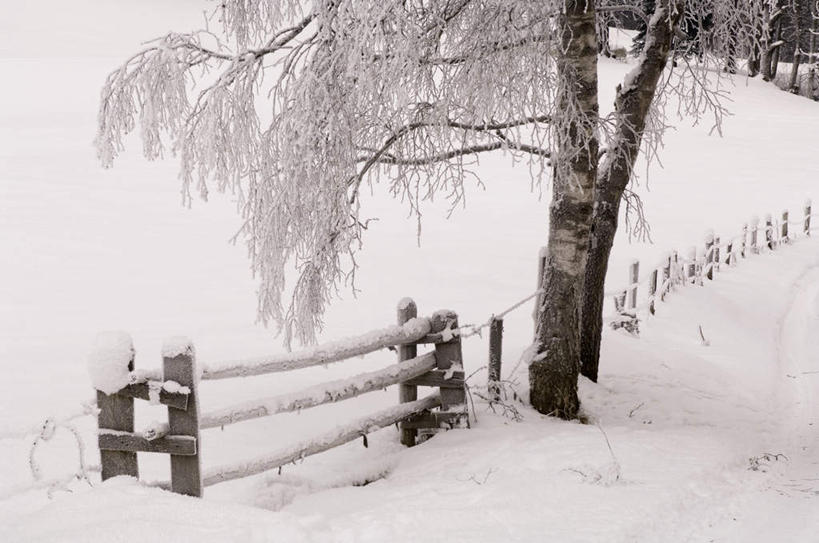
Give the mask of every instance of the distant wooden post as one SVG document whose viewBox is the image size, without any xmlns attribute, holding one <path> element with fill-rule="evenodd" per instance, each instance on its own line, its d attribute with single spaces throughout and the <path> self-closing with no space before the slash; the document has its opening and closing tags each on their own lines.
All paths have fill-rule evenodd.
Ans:
<svg viewBox="0 0 819 543">
<path fill-rule="evenodd" d="M 631 263 L 629 277 L 630 281 L 629 290 L 629 306 L 633 311 L 637 306 L 637 285 L 639 278 L 639 260 L 635 260 Z"/>
<path fill-rule="evenodd" d="M 116 393 L 109 395 L 97 390 L 98 424 L 99 430 L 111 430 L 134 433 L 134 398 Z M 113 450 L 100 450 L 101 466 L 101 477 L 103 481 L 116 476 L 125 475 L 138 478 L 138 461 L 136 452 Z M 132 354 L 128 367 L 129 372 L 134 370 L 133 346 L 131 346 Z"/>
<path fill-rule="evenodd" d="M 683 270 L 681 269 L 681 265 L 679 261 L 679 255 L 676 249 L 673 253 L 673 263 L 674 283 L 684 283 L 685 282 Z"/>
<path fill-rule="evenodd" d="M 435 312 L 431 319 L 431 333 L 435 334 L 440 333 L 447 341 L 434 344 L 437 362 L 437 369 L 448 370 L 454 366 L 459 367 L 458 371 L 463 371 L 463 364 L 461 340 L 458 330 L 458 318 L 456 313 L 448 310 L 444 310 Z M 449 388 L 441 387 L 441 410 L 445 412 L 456 406 L 463 405 L 464 413 L 466 413 L 466 395 L 464 387 L 456 388 Z"/>
<path fill-rule="evenodd" d="M 732 240 L 727 243 L 727 251 L 726 262 L 725 260 L 726 265 L 731 266 L 733 263 L 734 256 L 733 245 L 733 240 Z"/>
<path fill-rule="evenodd" d="M 741 257 L 746 259 L 747 255 L 746 253 L 747 241 L 748 227 L 747 223 L 743 225 L 742 233 L 741 250 Z"/>
<path fill-rule="evenodd" d="M 775 248 L 774 233 L 772 222 L 772 218 L 769 213 L 766 217 L 766 226 L 765 230 L 766 242 L 769 249 L 772 250 Z"/>
<path fill-rule="evenodd" d="M 502 361 L 503 319 L 493 317 L 490 324 L 489 347 L 488 374 L 488 390 L 491 397 L 496 400 L 500 400 L 500 388 Z"/>
<path fill-rule="evenodd" d="M 657 291 L 658 275 L 658 270 L 654 269 L 651 274 L 649 284 L 649 311 L 651 315 L 655 315 L 655 299 Z"/>
<path fill-rule="evenodd" d="M 759 254 L 758 238 L 758 234 L 759 218 L 754 216 L 751 223 L 752 224 L 751 237 L 751 250 L 752 254 Z"/>
<path fill-rule="evenodd" d="M 780 243 L 789 243 L 789 211 L 785 209 L 782 213 L 782 219 L 781 230 Z"/>
<path fill-rule="evenodd" d="M 671 285 L 671 275 L 672 257 L 670 254 L 667 256 L 667 260 L 663 267 L 662 274 L 662 284 L 660 296 L 661 301 L 664 301 L 665 297 L 669 290 Z"/>
<path fill-rule="evenodd" d="M 188 338 L 172 338 L 167 340 L 163 348 L 163 375 L 165 380 L 175 381 L 181 385 L 190 389 L 187 405 L 187 409 L 179 409 L 169 406 L 168 413 L 169 434 L 177 436 L 192 436 L 196 441 L 196 455 L 179 455 L 171 454 L 171 490 L 176 493 L 199 497 L 203 495 L 203 488 L 201 470 L 201 444 L 199 428 L 199 407 L 198 378 L 193 345 Z"/>
<path fill-rule="evenodd" d="M 710 231 L 706 233 L 705 244 L 705 265 L 707 269 L 706 274 L 706 278 L 713 281 L 715 254 L 714 235 L 712 231 Z"/>
<path fill-rule="evenodd" d="M 626 306 L 628 291 L 624 290 L 617 295 L 614 296 L 615 309 L 618 313 L 622 313 L 626 311 Z"/>
<path fill-rule="evenodd" d="M 411 298 L 404 298 L 398 302 L 397 311 L 397 321 L 399 325 L 403 325 L 410 320 L 417 317 L 417 305 Z M 399 403 L 405 403 L 417 400 L 417 386 L 401 384 L 399 384 Z M 397 348 L 398 360 L 400 362 L 412 359 L 417 356 L 417 345 L 400 345 Z M 415 446 L 418 430 L 414 428 L 402 428 L 400 441 L 405 446 L 410 447 Z"/>
<path fill-rule="evenodd" d="M 811 218 L 812 201 L 809 199 L 805 201 L 804 210 L 804 233 L 806 236 L 810 236 Z"/>
<path fill-rule="evenodd" d="M 696 283 L 697 256 L 695 247 L 691 247 L 689 250 L 688 257 L 689 262 L 688 265 L 687 280 L 693 284 Z"/>
</svg>

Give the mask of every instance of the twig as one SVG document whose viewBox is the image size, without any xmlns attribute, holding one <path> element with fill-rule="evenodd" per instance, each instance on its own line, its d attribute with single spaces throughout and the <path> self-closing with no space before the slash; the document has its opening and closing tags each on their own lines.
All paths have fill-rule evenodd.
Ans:
<svg viewBox="0 0 819 543">
<path fill-rule="evenodd" d="M 706 346 L 710 346 L 710 342 L 705 338 L 702 326 L 700 324 L 699 327 L 699 332 L 701 337 L 702 343 L 702 345 Z"/>
<path fill-rule="evenodd" d="M 644 404 L 646 403 L 642 402 L 640 404 L 635 407 L 631 409 L 628 415 L 629 418 L 632 418 L 635 412 L 644 406 Z"/>
<path fill-rule="evenodd" d="M 479 485 L 482 485 L 486 483 L 491 474 L 497 470 L 494 468 L 490 468 L 485 475 L 482 480 L 479 481 L 474 474 L 470 475 L 467 479 L 457 479 L 461 482 L 471 481 Z"/>
</svg>

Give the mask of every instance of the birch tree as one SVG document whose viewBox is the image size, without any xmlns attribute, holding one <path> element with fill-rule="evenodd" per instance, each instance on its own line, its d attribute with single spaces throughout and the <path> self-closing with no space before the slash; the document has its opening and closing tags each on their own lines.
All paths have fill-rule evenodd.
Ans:
<svg viewBox="0 0 819 543">
<path fill-rule="evenodd" d="M 102 165 L 109 166 L 123 149 L 127 133 L 139 129 L 146 158 L 156 159 L 171 151 L 179 156 L 183 198 L 188 204 L 196 193 L 204 199 L 213 189 L 235 193 L 243 225 L 236 239 L 243 239 L 259 283 L 259 319 L 279 325 L 286 341 L 314 342 L 325 309 L 337 289 L 353 285 L 365 222 L 360 215 L 362 190 L 385 190 L 403 201 L 419 219 L 424 202 L 441 195 L 457 206 L 469 185 L 481 181 L 475 158 L 492 151 L 529 164 L 534 183 L 552 182 L 547 261 L 529 372 L 531 402 L 539 411 L 569 419 L 577 416 L 581 346 L 590 332 L 580 322 L 600 315 L 586 308 L 592 298 L 602 299 L 602 279 L 620 208 L 639 148 L 654 151 L 664 126 L 662 108 L 670 94 L 679 96 L 679 113 L 700 116 L 710 110 L 719 123 L 722 92 L 709 75 L 711 52 L 700 59 L 685 57 L 677 69 L 667 64 L 683 13 L 718 14 L 708 36 L 720 37 L 735 0 L 659 0 L 650 19 L 639 10 L 640 0 L 597 6 L 587 0 L 222 0 L 215 9 L 208 27 L 190 34 L 171 33 L 152 41 L 109 75 L 102 90 L 96 144 Z M 596 17 L 621 10 L 637 13 L 649 21 L 644 51 L 618 90 L 614 113 L 600 117 L 598 101 Z"/>
<path fill-rule="evenodd" d="M 635 205 L 626 198 L 635 163 L 641 146 L 651 159 L 662 136 L 667 101 L 672 95 L 677 102 L 678 116 L 699 119 L 708 114 L 715 130 L 719 132 L 726 110 L 723 104 L 725 94 L 721 88 L 721 79 L 731 75 L 720 73 L 738 51 L 748 55 L 758 44 L 757 21 L 749 16 L 751 3 L 741 0 L 673 0 L 666 2 L 657 2 L 650 19 L 646 13 L 645 43 L 635 66 L 617 89 L 614 112 L 607 121 L 614 127 L 602 157 L 596 184 L 595 211 L 583 292 L 582 313 L 581 373 L 596 382 L 599 368 L 602 329 L 603 289 L 610 254 L 621 213 L 621 203 Z M 639 224 L 642 213 L 638 201 L 636 212 Z M 675 56 L 679 61 L 669 66 L 669 56 Z M 692 44 L 691 35 L 697 35 L 696 43 Z"/>
</svg>

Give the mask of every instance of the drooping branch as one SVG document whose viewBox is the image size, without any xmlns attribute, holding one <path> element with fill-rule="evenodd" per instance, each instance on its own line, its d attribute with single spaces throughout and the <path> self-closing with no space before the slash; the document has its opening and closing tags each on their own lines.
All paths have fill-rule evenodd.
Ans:
<svg viewBox="0 0 819 543">
<path fill-rule="evenodd" d="M 548 158 L 550 154 L 545 150 L 528 144 L 514 143 L 504 136 L 498 135 L 498 131 L 511 128 L 538 123 L 548 123 L 551 117 L 547 114 L 502 122 L 467 123 L 446 118 L 440 121 L 427 121 L 413 122 L 398 129 L 384 142 L 382 146 L 369 156 L 359 158 L 357 162 L 365 162 L 351 183 L 355 185 L 351 199 L 355 201 L 358 187 L 371 168 L 378 163 L 394 165 L 415 166 L 427 165 L 448 160 L 462 156 L 506 148 L 513 149 Z M 404 136 L 414 131 L 431 127 L 446 127 L 475 132 L 490 132 L 503 141 L 490 144 L 478 145 L 422 157 L 410 157 L 400 158 L 388 153 L 389 149 Z"/>
<path fill-rule="evenodd" d="M 525 144 L 515 144 L 511 145 L 506 141 L 497 142 L 472 146 L 453 150 L 435 155 L 410 158 L 405 158 L 389 155 L 383 155 L 376 161 L 383 164 L 407 166 L 419 166 L 442 162 L 458 157 L 469 155 L 482 153 L 507 148 L 513 148 L 517 150 L 546 158 L 552 156 L 549 151 Z"/>
</svg>

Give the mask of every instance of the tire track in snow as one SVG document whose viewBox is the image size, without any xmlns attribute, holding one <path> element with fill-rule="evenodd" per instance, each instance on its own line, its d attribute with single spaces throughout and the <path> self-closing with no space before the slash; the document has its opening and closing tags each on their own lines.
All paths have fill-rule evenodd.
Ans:
<svg viewBox="0 0 819 543">
<path fill-rule="evenodd" d="M 723 542 L 815 541 L 819 530 L 819 412 L 819 264 L 813 264 L 802 273 L 791 288 L 789 304 L 784 312 L 776 321 L 775 343 L 779 376 L 775 384 L 776 406 L 771 415 L 781 422 L 781 430 L 765 452 L 787 456 L 762 464 L 769 471 L 769 479 L 762 489 L 749 497 L 738 514 L 733 518 L 713 527 L 708 541 Z"/>
</svg>

